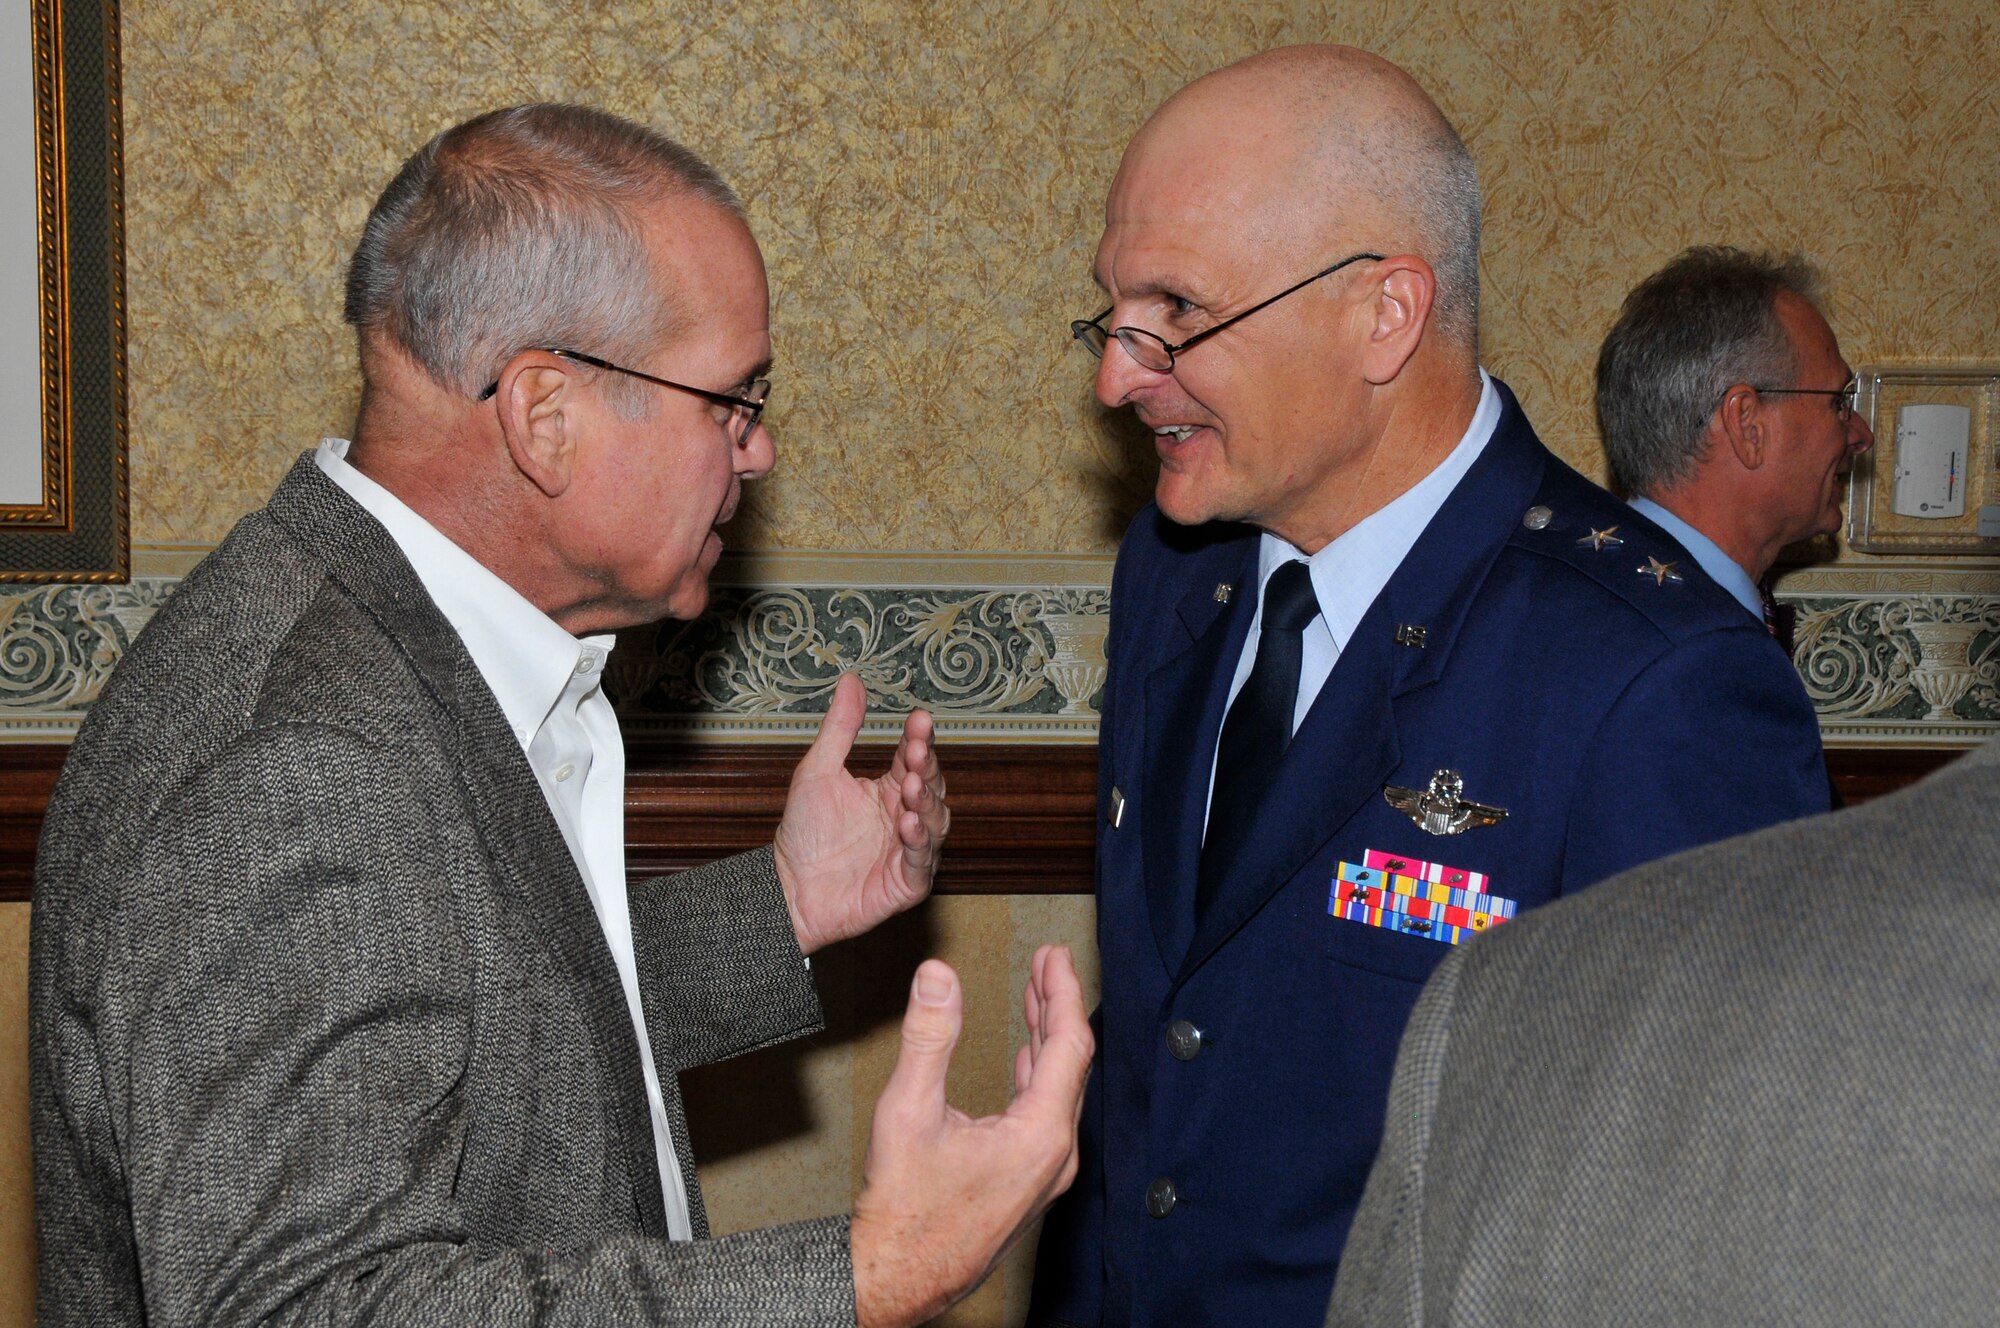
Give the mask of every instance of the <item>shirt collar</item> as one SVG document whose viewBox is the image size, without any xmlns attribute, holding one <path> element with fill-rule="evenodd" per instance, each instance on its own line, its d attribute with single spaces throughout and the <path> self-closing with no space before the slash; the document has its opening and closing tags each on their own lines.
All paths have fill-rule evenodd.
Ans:
<svg viewBox="0 0 2000 1328">
<path fill-rule="evenodd" d="M 478 560 L 463 550 L 381 485 L 345 461 L 349 440 L 324 438 L 314 456 L 322 471 L 383 524 L 452 628 L 456 631 L 524 749 L 577 674 L 600 669 L 616 638 L 602 633 L 579 641 Z"/>
<path fill-rule="evenodd" d="M 1310 557 L 1291 543 L 1267 532 L 1261 536 L 1259 556 L 1259 619 L 1264 584 L 1283 561 L 1307 560 L 1325 628 L 1331 633 L 1336 649 L 1343 650 L 1356 627 L 1415 543 L 1492 438 L 1502 411 L 1498 391 L 1484 368 L 1479 369 L 1481 391 L 1478 404 L 1464 434 L 1444 460 L 1414 486 L 1356 524 Z"/>
<path fill-rule="evenodd" d="M 1755 581 L 1748 572 L 1702 532 L 1662 505 L 1645 496 L 1634 496 L 1627 505 L 1663 528 L 1683 546 L 1701 568 L 1761 623 L 1764 619 L 1764 601 Z"/>
</svg>

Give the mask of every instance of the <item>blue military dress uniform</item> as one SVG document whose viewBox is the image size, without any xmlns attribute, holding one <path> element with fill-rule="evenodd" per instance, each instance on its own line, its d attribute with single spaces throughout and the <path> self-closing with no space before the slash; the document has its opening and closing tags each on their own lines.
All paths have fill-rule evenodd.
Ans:
<svg viewBox="0 0 2000 1328">
<path fill-rule="evenodd" d="M 1551 456 L 1503 385 L 1497 431 L 1359 623 L 1285 753 L 1275 786 L 1198 921 L 1194 898 L 1212 764 L 1232 674 L 1257 608 L 1258 531 L 1242 526 L 1177 527 L 1149 507 L 1129 530 L 1117 563 L 1100 734 L 1098 904 L 1104 991 L 1076 1185 L 1049 1214 L 1040 1246 L 1031 1325 L 1320 1325 L 1342 1245 L 1376 1153 L 1398 1040 L 1422 983 L 1449 948 L 1433 938 L 1329 911 L 1341 863 L 1360 864 L 1370 850 L 1486 874 L 1488 892 L 1528 909 L 1656 856 L 1826 808 L 1828 789 L 1814 711 L 1785 653 L 1661 531 Z M 1446 769 L 1462 778 L 1463 798 L 1505 811 L 1504 819 L 1450 836 L 1427 833 L 1384 789 L 1423 791 Z"/>
</svg>

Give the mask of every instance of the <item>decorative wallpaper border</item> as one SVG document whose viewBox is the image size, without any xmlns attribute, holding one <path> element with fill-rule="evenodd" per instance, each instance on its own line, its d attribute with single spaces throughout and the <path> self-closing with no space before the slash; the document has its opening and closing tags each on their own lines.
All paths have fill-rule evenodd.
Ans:
<svg viewBox="0 0 2000 1328">
<path fill-rule="evenodd" d="M 891 735 L 905 710 L 928 707 L 948 735 L 991 741 L 1089 743 L 1096 735 L 1096 700 L 1104 679 L 1111 559 L 1093 556 L 997 557 L 956 554 L 754 554 L 724 559 L 708 612 L 698 619 L 624 633 L 606 679 L 630 737 L 797 741 L 811 735 L 839 673 L 857 671 L 871 690 L 873 736 Z M 1820 567 L 1792 574 L 1780 584 L 1781 597 L 1798 606 L 1797 660 L 1830 745 L 1968 746 L 2000 732 L 2000 563 L 1928 564 L 1881 561 Z M 133 583 L 120 586 L 48 586 L 0 594 L 0 741 L 46 741 L 70 738 L 123 652 L 201 554 L 197 548 L 136 550 Z"/>
</svg>

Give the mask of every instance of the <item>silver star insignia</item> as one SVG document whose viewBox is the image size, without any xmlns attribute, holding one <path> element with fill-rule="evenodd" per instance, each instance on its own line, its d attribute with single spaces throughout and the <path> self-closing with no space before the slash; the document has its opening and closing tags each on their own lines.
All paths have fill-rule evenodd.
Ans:
<svg viewBox="0 0 2000 1328">
<path fill-rule="evenodd" d="M 1579 538 L 1576 542 L 1579 546 L 1588 545 L 1595 551 L 1600 551 L 1606 547 L 1622 545 L 1625 541 L 1615 535 L 1619 526 L 1614 525 L 1603 530 L 1592 528 L 1586 536 Z"/>
<path fill-rule="evenodd" d="M 1463 781 L 1459 772 L 1442 768 L 1433 775 L 1426 790 L 1422 791 L 1396 786 L 1384 786 L 1384 798 L 1391 806 L 1409 815 L 1414 823 L 1427 834 L 1442 836 L 1461 834 L 1469 829 L 1498 825 L 1508 816 L 1508 810 L 1461 799 Z"/>
<path fill-rule="evenodd" d="M 1649 556 L 1646 564 L 1635 569 L 1638 574 L 1654 577 L 1657 585 L 1663 586 L 1669 582 L 1681 583 L 1684 579 L 1674 570 L 1678 563 L 1673 562 L 1663 562 L 1656 558 Z"/>
</svg>

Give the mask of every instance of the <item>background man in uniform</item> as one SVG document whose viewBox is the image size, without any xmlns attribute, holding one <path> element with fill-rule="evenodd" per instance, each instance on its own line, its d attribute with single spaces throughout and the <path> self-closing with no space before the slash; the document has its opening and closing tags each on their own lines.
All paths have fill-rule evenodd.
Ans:
<svg viewBox="0 0 2000 1328">
<path fill-rule="evenodd" d="M 1629 510 L 1544 450 L 1511 394 L 1477 364 L 1478 185 L 1466 148 L 1420 87 L 1382 59 L 1343 47 L 1270 51 L 1197 81 L 1168 100 L 1131 143 L 1112 187 L 1095 272 L 1113 305 L 1077 332 L 1101 357 L 1096 394 L 1154 430 L 1161 462 L 1156 503 L 1133 522 L 1117 562 L 1101 730 L 1098 901 L 1104 989 L 1099 1058 L 1084 1116 L 1081 1180 L 1044 1226 L 1032 1322 L 1075 1325 L 1318 1324 L 1377 1143 L 1396 1042 L 1423 980 L 1455 940 L 1646 858 L 1825 807 L 1817 728 L 1798 680 L 1762 631 L 1664 540 L 1632 530 Z"/>
<path fill-rule="evenodd" d="M 32 921 L 31 1038 L 42 1324 L 289 1322 L 593 1324 L 914 1324 L 966 1292 L 1073 1172 L 1074 1115 L 1092 1042 L 1066 953 L 1035 957 L 1014 1104 L 978 1123 L 946 1110 L 942 1081 L 962 1012 L 956 975 L 934 960 L 917 971 L 898 1066 L 880 1102 L 855 1214 L 708 1241 L 675 1079 L 678 1070 L 813 1030 L 820 1015 L 805 956 L 923 898 L 947 819 L 928 717 L 912 716 L 887 776 L 862 782 L 842 769 L 863 710 L 859 685 L 845 679 L 793 787 L 774 847 L 627 890 L 622 839 L 623 748 L 599 679 L 614 627 L 702 610 L 723 524 L 775 454 L 760 417 L 771 355 L 764 265 L 734 196 L 708 166 L 657 134 L 581 107 L 531 106 L 486 115 L 438 137 L 407 163 L 373 210 L 349 274 L 347 317 L 358 329 L 365 391 L 355 440 L 312 453 L 186 582 L 135 645 L 80 733 L 47 817 Z"/>
<path fill-rule="evenodd" d="M 1817 305 L 1818 276 L 1802 258 L 1750 254 L 1721 246 L 1689 249 L 1631 291 L 1601 349 L 1597 370 L 1597 410 L 1613 480 L 1631 495 L 1631 506 L 1662 527 L 1700 568 L 1791 649 L 1790 635 L 1767 585 L 1770 568 L 1784 546 L 1839 530 L 1843 486 L 1854 459 L 1874 442 L 1868 425 L 1855 410 L 1858 385 Z"/>
<path fill-rule="evenodd" d="M 1990 742 L 1919 784 L 1876 802 L 1651 863 L 1452 955 L 1431 980 L 1409 1024 L 1389 1101 L 1388 1129 L 1343 1261 L 1328 1323 L 1353 1328 L 1498 1325 L 1961 1324 L 1988 1322 L 2000 1297 L 2000 1216 L 1991 1179 L 1999 1170 L 2000 1059 L 1992 1054 L 1995 968 L 2000 939 L 2000 742 Z"/>
</svg>

